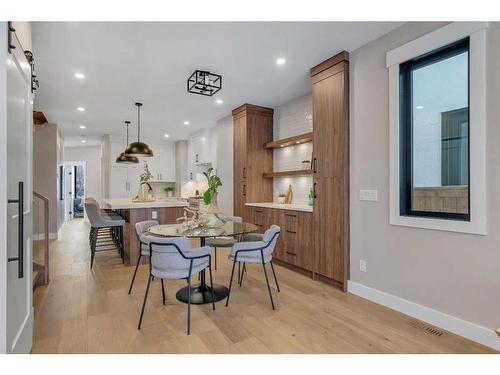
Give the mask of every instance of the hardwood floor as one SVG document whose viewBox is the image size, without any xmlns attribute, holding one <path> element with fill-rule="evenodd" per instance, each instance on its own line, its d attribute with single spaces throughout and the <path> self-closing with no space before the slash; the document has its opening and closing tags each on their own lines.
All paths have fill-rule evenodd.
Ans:
<svg viewBox="0 0 500 375">
<path fill-rule="evenodd" d="M 281 293 L 272 288 L 277 310 L 272 312 L 261 267 L 249 266 L 242 288 L 235 287 L 228 309 L 224 305 L 224 301 L 217 303 L 215 312 L 210 305 L 192 307 L 192 334 L 186 335 L 186 305 L 175 300 L 175 293 L 186 281 L 166 281 L 167 305 L 162 306 L 160 282 L 153 281 L 141 331 L 136 329 L 146 281 L 146 266 L 141 266 L 131 295 L 126 294 L 134 267 L 124 267 L 116 251 L 97 253 L 93 272 L 89 270 L 88 224 L 80 219 L 64 225 L 60 239 L 52 243 L 51 256 L 51 281 L 48 286 L 38 287 L 34 294 L 35 317 L 33 353 L 488 353 L 492 350 L 447 332 L 438 337 L 410 323 L 414 319 L 353 295 L 343 293 L 332 287 L 281 267 L 276 267 Z M 227 250 L 221 249 L 218 253 L 218 269 L 214 274 L 215 282 L 226 284 L 229 280 L 230 264 L 225 257 Z"/>
</svg>

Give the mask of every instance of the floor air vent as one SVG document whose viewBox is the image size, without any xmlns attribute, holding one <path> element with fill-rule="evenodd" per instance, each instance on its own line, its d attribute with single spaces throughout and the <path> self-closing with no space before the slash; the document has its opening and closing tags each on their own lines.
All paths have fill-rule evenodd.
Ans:
<svg viewBox="0 0 500 375">
<path fill-rule="evenodd" d="M 435 336 L 441 336 L 445 333 L 443 331 L 436 327 L 428 324 L 424 322 L 417 320 L 409 320 L 409 325 L 417 329 L 419 329 L 424 331 Z"/>
</svg>

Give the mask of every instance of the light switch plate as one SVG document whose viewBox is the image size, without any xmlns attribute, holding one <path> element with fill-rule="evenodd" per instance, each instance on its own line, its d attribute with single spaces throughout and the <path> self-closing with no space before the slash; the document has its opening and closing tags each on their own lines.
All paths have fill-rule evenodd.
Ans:
<svg viewBox="0 0 500 375">
<path fill-rule="evenodd" d="M 366 272 L 366 261 L 364 260 L 360 260 L 360 271 L 362 272 Z"/>
<path fill-rule="evenodd" d="M 157 211 L 152 211 L 152 219 L 157 219 L 158 215 L 157 216 Z"/>
<path fill-rule="evenodd" d="M 359 200 L 362 201 L 378 201 L 378 190 L 360 190 L 359 193 Z"/>
</svg>

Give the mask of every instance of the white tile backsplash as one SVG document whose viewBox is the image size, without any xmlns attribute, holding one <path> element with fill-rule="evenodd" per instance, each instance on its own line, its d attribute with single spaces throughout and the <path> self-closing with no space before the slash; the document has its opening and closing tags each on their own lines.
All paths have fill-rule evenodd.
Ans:
<svg viewBox="0 0 500 375">
<path fill-rule="evenodd" d="M 275 108 L 274 114 L 273 139 L 275 140 L 289 137 L 305 133 L 312 131 L 312 96 L 309 94 L 295 99 Z M 313 144 L 309 143 L 276 149 L 274 151 L 273 164 L 274 162 L 273 171 L 297 170 L 302 168 L 302 161 L 306 159 L 311 160 Z M 312 177 L 308 176 L 300 176 L 295 177 L 289 177 L 275 178 L 273 188 L 273 201 L 277 202 L 279 194 L 285 192 L 290 184 L 292 185 L 293 197 L 293 203 L 298 204 L 307 204 L 309 192 L 312 187 Z"/>
</svg>

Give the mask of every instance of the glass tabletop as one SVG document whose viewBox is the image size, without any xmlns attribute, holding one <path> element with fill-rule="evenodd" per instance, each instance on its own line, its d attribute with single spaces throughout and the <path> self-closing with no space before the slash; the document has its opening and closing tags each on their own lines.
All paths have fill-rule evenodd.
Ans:
<svg viewBox="0 0 500 375">
<path fill-rule="evenodd" d="M 231 236 L 255 232 L 258 229 L 256 225 L 249 223 L 237 223 L 228 221 L 219 225 L 205 226 L 192 229 L 187 228 L 184 224 L 176 224 L 156 225 L 149 228 L 148 232 L 154 235 L 165 237 L 177 237 L 200 238 L 223 236 Z"/>
</svg>

